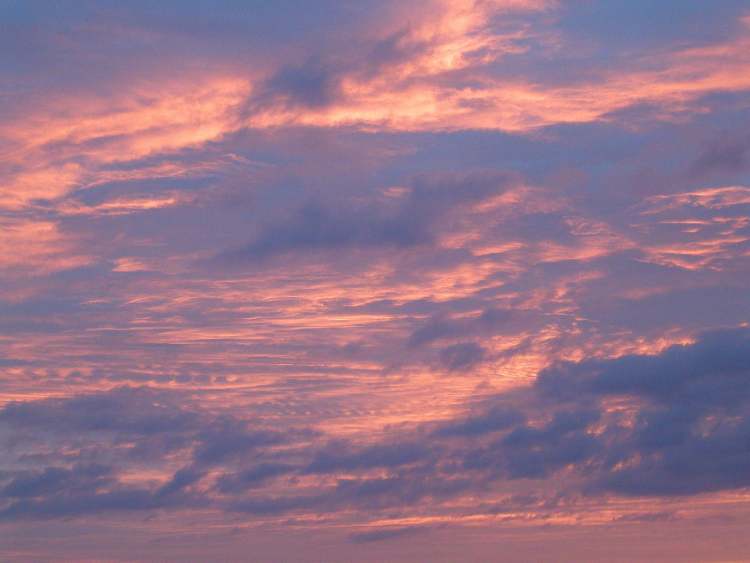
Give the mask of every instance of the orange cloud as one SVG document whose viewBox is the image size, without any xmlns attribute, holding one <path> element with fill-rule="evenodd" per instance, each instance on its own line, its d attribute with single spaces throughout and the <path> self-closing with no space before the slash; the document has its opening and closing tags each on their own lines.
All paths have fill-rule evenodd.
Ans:
<svg viewBox="0 0 750 563">
<path fill-rule="evenodd" d="M 654 196 L 646 199 L 640 207 L 640 214 L 656 218 L 638 225 L 641 230 L 650 231 L 660 228 L 666 231 L 667 237 L 664 242 L 647 244 L 644 249 L 650 260 L 661 264 L 679 267 L 687 270 L 720 269 L 724 267 L 720 262 L 731 260 L 742 254 L 742 245 L 750 239 L 744 234 L 750 222 L 750 218 L 743 214 L 728 214 L 732 207 L 750 204 L 750 189 L 742 185 L 709 188 L 674 194 Z M 709 217 L 696 219 L 690 216 L 696 208 L 715 212 Z"/>
<path fill-rule="evenodd" d="M 77 248 L 74 242 L 62 234 L 55 222 L 18 218 L 0 218 L 0 270 L 5 276 L 14 275 L 37 275 L 85 265 L 92 260 Z"/>
<path fill-rule="evenodd" d="M 375 77 L 347 76 L 342 81 L 340 99 L 328 107 L 310 109 L 271 107 L 251 116 L 247 122 L 250 127 L 274 127 L 296 125 L 328 127 L 355 126 L 370 130 L 429 131 L 471 129 L 486 129 L 522 132 L 558 123 L 583 123 L 606 118 L 607 114 L 641 103 L 655 104 L 665 119 L 694 106 L 697 99 L 712 92 L 750 90 L 750 25 L 746 25 L 738 38 L 706 48 L 688 49 L 650 58 L 647 70 L 638 69 L 638 62 L 631 68 L 606 70 L 590 81 L 558 86 L 531 81 L 520 76 L 499 78 L 483 72 L 483 66 L 511 53 L 523 53 L 521 40 L 530 38 L 531 31 L 524 28 L 505 35 L 489 28 L 490 17 L 502 17 L 502 10 L 512 8 L 545 9 L 546 3 L 467 2 L 437 2 L 436 14 L 425 18 L 403 41 L 427 45 L 406 61 L 391 65 Z M 466 71 L 472 80 L 442 80 L 459 71 Z"/>
<path fill-rule="evenodd" d="M 98 170 L 102 166 L 116 162 L 137 160 L 154 154 L 168 152 L 198 145 L 217 138 L 232 128 L 232 110 L 246 95 L 248 88 L 246 79 L 200 77 L 198 88 L 194 80 L 169 85 L 154 93 L 152 89 L 135 87 L 127 90 L 116 100 L 86 97 L 50 99 L 40 108 L 10 120 L 0 126 L 0 136 L 11 149 L 3 155 L 17 170 L 7 174 L 0 190 L 0 205 L 7 208 L 19 208 L 36 199 L 52 199 L 60 197 L 78 188 L 118 179 L 160 177 L 184 173 L 173 166 L 163 165 L 129 173 Z"/>
</svg>

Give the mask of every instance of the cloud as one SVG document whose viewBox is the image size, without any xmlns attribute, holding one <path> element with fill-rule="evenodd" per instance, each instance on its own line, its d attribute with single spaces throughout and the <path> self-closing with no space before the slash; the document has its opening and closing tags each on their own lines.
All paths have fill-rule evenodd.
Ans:
<svg viewBox="0 0 750 563">
<path fill-rule="evenodd" d="M 308 549 L 350 532 L 353 544 L 403 536 L 403 543 L 428 544 L 405 530 L 467 524 L 472 533 L 525 540 L 533 527 L 552 524 L 560 538 L 585 526 L 672 526 L 663 514 L 679 513 L 682 532 L 707 515 L 742 517 L 741 495 L 747 487 L 750 398 L 747 387 L 750 241 L 748 122 L 750 23 L 742 0 L 728 0 L 708 14 L 699 1 L 572 3 L 541 0 L 462 0 L 273 2 L 139 1 L 68 7 L 16 2 L 3 5 L 0 111 L 0 400 L 0 551 L 35 559 L 116 557 L 106 539 L 127 528 L 126 557 L 179 559 L 170 546 L 232 549 L 251 541 L 263 559 L 266 545 L 291 550 L 296 533 Z M 147 534 L 162 541 L 169 530 L 177 540 L 149 542 L 145 556 L 128 551 Z M 388 558 L 402 543 L 368 544 Z M 345 542 L 333 557 L 352 559 Z"/>
<path fill-rule="evenodd" d="M 306 471 L 310 473 L 334 473 L 338 471 L 349 471 L 361 469 L 382 468 L 391 468 L 424 461 L 430 458 L 432 453 L 429 447 L 422 444 L 408 442 L 389 444 L 380 444 L 362 449 L 353 449 L 345 443 L 334 442 L 317 452 L 311 463 L 307 466 Z"/>
<path fill-rule="evenodd" d="M 195 497 L 182 493 L 183 489 L 198 480 L 201 476 L 189 470 L 181 470 L 165 485 L 156 490 L 134 487 L 118 480 L 115 468 L 96 464 L 78 464 L 68 467 L 48 467 L 43 470 L 18 472 L 0 491 L 0 520 L 11 521 L 30 519 L 51 519 L 77 517 L 106 512 L 131 511 L 145 511 L 163 507 L 177 507 L 195 502 Z"/>
<path fill-rule="evenodd" d="M 338 248 L 407 247 L 430 241 L 430 236 L 423 224 L 406 222 L 402 216 L 384 216 L 376 210 L 338 209 L 324 207 L 317 203 L 309 203 L 300 208 L 287 219 L 281 219 L 278 223 L 265 226 L 258 236 L 252 243 L 233 255 L 232 257 L 258 260 L 290 252 L 303 252 L 307 250 L 334 250 Z"/>
<path fill-rule="evenodd" d="M 141 489 L 121 487 L 115 490 L 93 493 L 88 491 L 70 495 L 62 494 L 39 499 L 20 499 L 0 510 L 0 520 L 9 521 L 15 521 L 29 519 L 51 519 L 75 517 L 109 512 L 136 511 L 144 511 L 167 507 L 176 507 L 187 503 L 185 498 L 172 497 L 168 502 L 155 496 L 151 491 Z"/>
<path fill-rule="evenodd" d="M 274 445 L 282 443 L 287 440 L 285 434 L 280 432 L 264 429 L 248 429 L 245 423 L 231 418 L 225 419 L 220 418 L 199 431 L 196 435 L 198 443 L 194 455 L 196 463 L 205 464 L 213 464 L 221 462 L 233 457 L 241 456 L 259 447 Z"/>
<path fill-rule="evenodd" d="M 11 481 L 0 490 L 0 496 L 8 498 L 31 498 L 49 495 L 65 491 L 69 493 L 84 493 L 110 483 L 112 479 L 113 468 L 94 464 L 87 465 L 78 463 L 70 468 L 58 467 L 48 467 L 41 471 L 26 471 L 14 476 Z"/>
<path fill-rule="evenodd" d="M 657 13 L 659 17 L 641 22 L 644 10 L 616 8 L 614 18 L 593 19 L 621 22 L 597 42 L 586 25 L 587 11 L 549 2 L 436 2 L 416 13 L 404 7 L 402 18 L 416 20 L 398 43 L 419 46 L 389 64 L 381 66 L 375 76 L 350 69 L 356 65 L 345 61 L 336 66 L 341 75 L 337 101 L 326 95 L 329 73 L 310 76 L 299 89 L 331 103 L 308 107 L 306 111 L 290 111 L 283 101 L 277 107 L 265 108 L 247 119 L 255 127 L 313 126 L 318 127 L 357 127 L 380 131 L 451 131 L 482 129 L 525 132 L 564 123 L 594 123 L 646 109 L 655 120 L 668 121 L 698 106 L 705 97 L 720 92 L 745 92 L 749 86 L 742 73 L 746 68 L 747 26 L 738 5 L 720 12 L 722 23 L 688 46 L 681 41 L 672 41 L 663 33 L 650 33 L 647 40 L 635 41 L 636 34 L 628 34 L 623 42 L 612 41 L 622 29 L 640 30 L 652 27 L 683 31 L 696 27 L 688 22 L 700 18 L 692 6 L 675 23 L 672 10 Z M 563 33 L 539 14 L 556 13 L 567 26 Z M 367 68 L 366 53 L 354 49 L 355 56 Z M 657 54 L 644 46 L 662 42 Z M 589 30 L 584 42 L 579 36 L 581 29 Z M 574 25 L 564 19 L 571 14 Z M 728 20 L 733 33 L 726 33 Z M 575 70 L 560 73 L 562 67 Z"/>
<path fill-rule="evenodd" d="M 300 431 L 280 432 L 232 418 L 210 416 L 156 391 L 123 388 L 91 396 L 9 404 L 0 411 L 0 422 L 17 432 L 74 430 L 80 443 L 84 437 L 113 433 L 112 447 L 120 434 L 147 440 L 151 434 L 184 432 L 181 455 L 190 462 L 156 484 L 126 485 L 109 464 L 81 463 L 5 475 L 0 495 L 7 500 L 0 510 L 1 518 L 53 518 L 104 512 L 186 507 L 198 502 L 258 516 L 299 512 L 338 513 L 342 510 L 376 511 L 428 502 L 436 503 L 517 480 L 544 482 L 554 476 L 562 494 L 615 494 L 629 496 L 678 496 L 747 487 L 750 461 L 743 445 L 750 439 L 750 397 L 748 378 L 750 332 L 743 328 L 705 333 L 692 344 L 671 347 L 658 354 L 559 363 L 543 371 L 532 387 L 487 398 L 484 404 L 468 414 L 433 424 L 401 426 L 364 445 Z M 628 399 L 629 411 L 611 411 L 606 404 L 612 398 Z M 287 474 L 291 477 L 284 495 L 272 494 L 276 479 Z M 158 414 L 159 423 L 143 416 L 146 405 Z M 152 454 L 147 463 L 163 459 L 163 454 Z M 134 425 L 133 415 L 143 419 Z"/>
<path fill-rule="evenodd" d="M 293 107 L 299 105 L 304 107 L 313 108 L 327 106 L 335 102 L 341 94 L 340 85 L 341 76 L 321 61 L 312 58 L 298 66 L 289 66 L 279 69 L 267 82 L 261 97 L 279 100 L 283 103 Z"/>
<path fill-rule="evenodd" d="M 517 176 L 502 172 L 491 171 L 459 175 L 455 174 L 443 174 L 427 175 L 416 178 L 407 195 L 401 200 L 386 203 L 375 201 L 362 204 L 353 201 L 334 203 L 323 200 L 312 200 L 293 210 L 291 214 L 275 217 L 260 226 L 259 231 L 252 242 L 240 250 L 226 253 L 224 257 L 233 261 L 258 261 L 289 253 L 341 250 L 362 250 L 382 248 L 408 248 L 432 244 L 441 228 L 441 222 L 467 207 L 502 193 L 519 180 Z"/>
<path fill-rule="evenodd" d="M 392 527 L 350 534 L 349 539 L 353 542 L 358 544 L 382 541 L 412 536 L 428 532 L 430 528 L 423 526 L 406 526 L 404 527 Z"/>
<path fill-rule="evenodd" d="M 179 433 L 197 429 L 200 421 L 197 414 L 177 404 L 178 399 L 171 394 L 145 388 L 121 387 L 108 392 L 87 394 L 68 398 L 55 398 L 29 402 L 11 402 L 0 409 L 0 423 L 19 429 L 29 430 L 33 429 L 56 433 L 85 432 L 119 432 L 138 435 L 148 435 L 164 433 Z"/>
<path fill-rule="evenodd" d="M 156 494 L 158 496 L 172 495 L 179 492 L 196 483 L 204 477 L 206 473 L 193 467 L 186 467 L 177 471 L 167 483 L 160 487 Z"/>
<path fill-rule="evenodd" d="M 481 413 L 462 418 L 440 425 L 436 431 L 437 435 L 448 436 L 476 436 L 508 429 L 524 421 L 525 416 L 520 409 L 513 407 L 495 405 L 486 409 Z"/>
<path fill-rule="evenodd" d="M 501 333 L 507 330 L 512 331 L 512 322 L 518 315 L 511 310 L 495 309 L 486 309 L 477 317 L 453 319 L 448 317 L 437 316 L 430 319 L 411 334 L 408 341 L 410 346 L 421 346 L 439 340 L 478 335 L 486 335 L 496 333 Z"/>
<path fill-rule="evenodd" d="M 628 396 L 641 400 L 632 429 L 619 428 L 620 435 L 607 445 L 606 472 L 595 479 L 590 486 L 629 495 L 679 495 L 738 488 L 747 485 L 750 458 L 741 446 L 750 436 L 750 389 L 748 385 L 750 353 L 750 334 L 746 328 L 704 334 L 694 345 L 672 347 L 657 356 L 627 356 L 612 360 L 593 360 L 551 368 L 541 373 L 536 387 L 546 396 L 567 397 L 586 402 L 587 397 Z"/>
<path fill-rule="evenodd" d="M 750 136 L 725 133 L 719 137 L 711 140 L 700 152 L 691 165 L 690 172 L 701 176 L 719 172 L 737 173 L 742 171 L 747 165 L 750 152 Z"/>
<path fill-rule="evenodd" d="M 441 349 L 439 358 L 441 363 L 447 370 L 452 372 L 463 371 L 470 369 L 480 363 L 485 357 L 486 350 L 475 343 L 459 343 Z"/>
<path fill-rule="evenodd" d="M 256 488 L 266 484 L 271 480 L 275 478 L 298 470 L 298 467 L 290 464 L 281 463 L 265 462 L 236 473 L 225 474 L 220 477 L 217 482 L 217 487 L 220 492 L 227 494 L 232 494 L 242 492 L 252 488 Z"/>
<path fill-rule="evenodd" d="M 229 467 L 231 463 L 242 463 L 270 447 L 313 435 L 302 431 L 280 432 L 261 427 L 226 414 L 212 415 L 190 401 L 183 393 L 148 388 L 120 387 L 108 391 L 64 398 L 9 403 L 0 409 L 0 427 L 7 442 L 9 459 L 13 456 L 16 464 L 25 465 L 31 460 L 53 460 L 58 464 L 40 470 L 34 469 L 11 471 L 0 475 L 0 518 L 8 520 L 32 518 L 58 518 L 103 512 L 147 511 L 163 507 L 180 507 L 197 503 L 210 504 L 211 500 L 196 488 L 214 466 Z M 261 479 L 256 470 L 254 476 L 242 471 L 235 481 L 250 485 L 251 479 Z M 243 490 L 235 484 L 230 488 L 228 478 L 219 481 L 219 490 Z M 179 459 L 189 463 L 173 473 L 168 468 Z M 75 447 L 77 462 L 72 465 L 66 452 Z M 138 478 L 138 471 L 145 469 L 150 477 Z M 127 472 L 135 472 L 135 476 L 126 479 Z"/>
<path fill-rule="evenodd" d="M 647 512 L 631 514 L 626 514 L 615 518 L 615 521 L 622 522 L 644 523 L 649 522 L 653 522 L 674 521 L 680 518 L 675 513 L 663 511 L 665 512 Z"/>
<path fill-rule="evenodd" d="M 735 329 L 704 334 L 695 344 L 670 347 L 662 353 L 654 356 L 629 355 L 611 360 L 586 360 L 579 363 L 562 364 L 542 372 L 536 385 L 540 392 L 564 396 L 572 394 L 589 393 L 600 395 L 614 395 L 618 394 L 642 396 L 668 403 L 672 401 L 690 399 L 705 408 L 717 404 L 728 406 L 735 401 L 742 402 L 750 398 L 750 387 L 746 386 L 750 353 L 750 335 L 747 329 Z"/>
<path fill-rule="evenodd" d="M 598 420 L 599 412 L 588 411 L 561 411 L 556 413 L 552 421 L 542 427 L 520 426 L 513 428 L 502 438 L 486 446 L 469 452 L 464 461 L 465 468 L 475 470 L 485 470 L 512 479 L 538 479 L 547 477 L 559 469 L 588 461 L 600 448 L 599 440 L 587 432 L 588 426 Z"/>
</svg>

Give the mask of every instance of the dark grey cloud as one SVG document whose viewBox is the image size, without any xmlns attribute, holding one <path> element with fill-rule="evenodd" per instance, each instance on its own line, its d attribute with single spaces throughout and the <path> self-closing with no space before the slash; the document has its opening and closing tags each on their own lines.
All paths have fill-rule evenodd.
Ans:
<svg viewBox="0 0 750 563">
<path fill-rule="evenodd" d="M 133 487 L 118 480 L 115 468 L 96 464 L 79 464 L 68 467 L 48 467 L 42 470 L 30 470 L 18 472 L 0 491 L 0 520 L 13 521 L 28 519 L 45 519 L 66 518 L 104 512 L 131 511 L 143 511 L 166 507 L 179 507 L 199 502 L 206 504 L 207 500 L 198 501 L 198 497 L 184 491 L 188 486 L 196 482 L 201 476 L 191 470 L 180 470 L 163 486 L 155 489 Z"/>
<path fill-rule="evenodd" d="M 411 333 L 408 342 L 410 346 L 422 346 L 438 340 L 474 336 L 483 336 L 500 333 L 506 331 L 513 332 L 511 322 L 519 316 L 514 311 L 494 308 L 487 308 L 478 317 L 462 318 L 455 318 L 439 315 L 431 318 Z"/>
<path fill-rule="evenodd" d="M 263 429 L 249 429 L 245 423 L 232 418 L 226 417 L 214 421 L 204 429 L 200 430 L 196 435 L 197 445 L 194 454 L 195 461 L 200 464 L 213 464 L 225 461 L 229 459 L 241 456 L 260 447 L 279 444 L 287 440 L 287 435 L 278 431 Z"/>
<path fill-rule="evenodd" d="M 177 471 L 167 483 L 160 487 L 156 493 L 157 496 L 173 495 L 182 491 L 201 480 L 206 474 L 206 472 L 197 468 L 192 466 L 188 466 Z"/>
<path fill-rule="evenodd" d="M 363 209 L 329 206 L 324 206 L 317 202 L 311 202 L 296 210 L 290 217 L 280 219 L 263 227 L 257 238 L 249 246 L 231 256 L 257 260 L 293 251 L 318 250 L 331 250 L 339 248 L 408 247 L 429 242 L 431 238 L 425 224 L 407 221 L 405 217 L 399 214 L 389 216 L 377 208 Z"/>
<path fill-rule="evenodd" d="M 116 489 L 100 492 L 82 491 L 31 499 L 26 498 L 17 500 L 4 508 L 0 509 L 0 520 L 13 521 L 28 519 L 46 519 L 65 518 L 109 512 L 132 511 L 144 511 L 167 507 L 174 508 L 189 505 L 189 498 L 172 495 L 168 497 L 157 495 L 153 492 L 145 489 L 128 487 L 120 487 Z"/>
<path fill-rule="evenodd" d="M 246 491 L 247 489 L 256 488 L 267 483 L 274 478 L 297 471 L 299 468 L 293 464 L 283 463 L 265 462 L 236 473 L 225 474 L 220 477 L 217 482 L 217 489 L 224 494 L 232 494 Z"/>
<path fill-rule="evenodd" d="M 277 71 L 266 83 L 261 97 L 276 102 L 280 102 L 292 107 L 299 106 L 314 108 L 327 106 L 336 101 L 341 95 L 340 82 L 343 77 L 342 71 L 331 64 L 327 64 L 318 58 L 311 58 L 297 66 L 286 66 Z"/>
<path fill-rule="evenodd" d="M 111 482 L 113 471 L 111 467 L 95 464 L 78 464 L 70 468 L 62 467 L 49 467 L 39 471 L 24 471 L 14 476 L 10 482 L 0 489 L 0 496 L 8 498 L 30 498 L 49 495 L 64 491 L 81 493 L 96 489 Z"/>
<path fill-rule="evenodd" d="M 587 432 L 588 426 L 598 420 L 599 412 L 591 410 L 584 411 L 561 411 L 556 413 L 550 422 L 540 427 L 523 425 L 513 428 L 503 437 L 486 446 L 470 451 L 466 456 L 464 464 L 467 469 L 487 471 L 511 479 L 538 479 L 547 477 L 559 469 L 574 464 L 585 462 L 601 449 L 601 445 L 598 439 Z"/>
<path fill-rule="evenodd" d="M 515 407 L 499 406 L 492 406 L 483 412 L 447 423 L 441 424 L 435 432 L 439 435 L 444 436 L 478 436 L 507 429 L 524 422 L 525 416 L 521 410 Z"/>
<path fill-rule="evenodd" d="M 325 198 L 310 200 L 289 212 L 274 216 L 261 224 L 254 239 L 242 249 L 225 253 L 224 258 L 234 261 L 257 261 L 293 252 L 327 251 L 339 249 L 408 248 L 432 243 L 437 232 L 446 226 L 441 222 L 468 204 L 475 203 L 502 192 L 517 180 L 516 175 L 500 172 L 482 172 L 469 174 L 437 174 L 417 177 L 412 184 L 409 194 L 400 200 L 387 202 L 372 200 L 364 203 L 350 200 L 329 201 Z"/>
<path fill-rule="evenodd" d="M 179 399 L 176 395 L 146 388 L 122 387 L 107 392 L 87 394 L 65 398 L 23 402 L 10 402 L 0 410 L 0 423 L 24 430 L 36 429 L 56 433 L 81 432 L 121 432 L 131 434 L 150 435 L 162 433 L 178 433 L 197 429 L 201 420 L 197 413 L 179 405 Z"/>
<path fill-rule="evenodd" d="M 328 473 L 363 469 L 396 467 L 426 460 L 433 454 L 428 445 L 413 442 L 395 443 L 391 444 L 385 443 L 361 449 L 356 448 L 344 442 L 333 442 L 317 452 L 313 460 L 305 470 L 310 473 Z"/>
<path fill-rule="evenodd" d="M 588 402 L 611 396 L 633 397 L 639 404 L 634 427 L 610 428 L 611 434 L 601 459 L 602 472 L 589 483 L 592 490 L 608 490 L 630 495 L 680 495 L 737 488 L 750 485 L 750 452 L 746 446 L 750 438 L 750 330 L 744 328 L 706 333 L 694 345 L 674 346 L 655 356 L 626 356 L 611 360 L 592 360 L 550 368 L 540 374 L 536 387 L 543 396 L 554 400 Z"/>
<path fill-rule="evenodd" d="M 441 349 L 439 357 L 440 362 L 448 371 L 455 372 L 465 371 L 474 367 L 483 361 L 486 354 L 486 350 L 478 344 L 469 342 L 470 343 L 459 343 Z"/>
<path fill-rule="evenodd" d="M 613 359 L 563 363 L 543 371 L 525 398 L 516 398 L 516 407 L 510 409 L 501 402 L 464 418 L 442 424 L 433 435 L 448 438 L 452 436 L 481 441 L 462 451 L 453 451 L 465 469 L 489 475 L 491 479 L 542 479 L 566 467 L 580 476 L 583 490 L 591 495 L 603 492 L 647 496 L 686 495 L 745 487 L 750 483 L 750 454 L 746 446 L 750 439 L 750 330 L 742 328 L 702 334 L 694 344 L 672 347 L 655 356 L 631 355 Z M 605 408 L 605 400 L 616 397 L 632 402 L 632 423 Z"/>
<path fill-rule="evenodd" d="M 704 146 L 690 167 L 690 173 L 701 176 L 716 173 L 735 173 L 743 171 L 749 162 L 750 152 L 750 136 L 745 133 L 738 134 L 734 132 L 725 132 L 713 139 Z"/>
<path fill-rule="evenodd" d="M 243 462 L 267 448 L 313 435 L 304 431 L 276 431 L 227 415 L 214 415 L 204 411 L 181 392 L 147 388 L 121 387 L 109 391 L 69 397 L 10 403 L 0 409 L 0 428 L 7 443 L 7 467 L 25 466 L 38 460 L 54 460 L 59 464 L 41 469 L 12 470 L 0 474 L 0 519 L 59 518 L 114 511 L 147 511 L 165 507 L 177 508 L 194 504 L 208 505 L 211 501 L 195 488 L 207 475 L 211 466 Z M 161 483 L 145 483 L 137 486 L 120 481 L 119 474 L 122 469 L 163 469 L 170 455 L 191 461 Z M 240 472 L 239 481 L 246 484 L 252 477 Z M 71 464 L 70 450 L 77 451 L 78 462 Z"/>
<path fill-rule="evenodd" d="M 730 407 L 734 404 L 743 403 L 750 397 L 750 331 L 744 328 L 706 333 L 694 344 L 685 346 L 674 346 L 655 356 L 629 355 L 611 360 L 586 360 L 579 363 L 564 363 L 541 372 L 535 386 L 543 393 L 562 395 L 589 393 L 601 395 L 637 395 L 658 400 L 666 404 L 680 400 L 687 400 L 705 409 L 715 406 Z"/>
</svg>

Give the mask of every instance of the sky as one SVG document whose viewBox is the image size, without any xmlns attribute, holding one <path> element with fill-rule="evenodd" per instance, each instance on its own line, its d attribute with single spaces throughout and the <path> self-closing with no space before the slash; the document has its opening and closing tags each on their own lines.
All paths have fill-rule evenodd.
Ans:
<svg viewBox="0 0 750 563">
<path fill-rule="evenodd" d="M 745 0 L 245 0 L 79 1 L 0 0 L 0 558 L 4 561 L 255 561 L 259 562 L 738 561 L 750 559 L 750 3 Z"/>
</svg>

